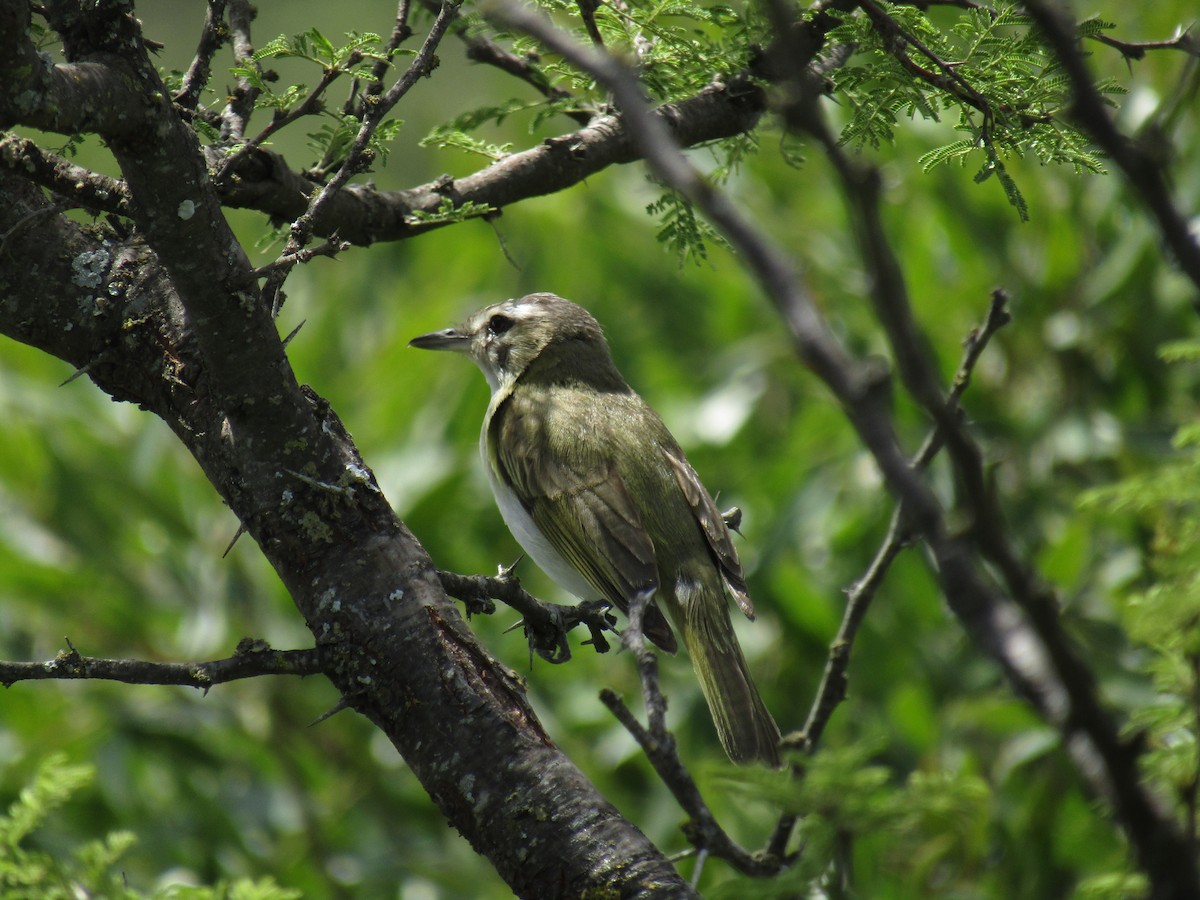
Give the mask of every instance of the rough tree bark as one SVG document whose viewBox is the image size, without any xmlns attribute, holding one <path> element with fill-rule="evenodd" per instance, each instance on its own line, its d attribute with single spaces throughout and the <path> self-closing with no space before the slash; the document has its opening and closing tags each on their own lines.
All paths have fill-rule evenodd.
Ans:
<svg viewBox="0 0 1200 900">
<path fill-rule="evenodd" d="M 4 126 L 22 122 L 66 132 L 93 131 L 103 136 L 120 163 L 136 228 L 127 236 L 76 225 L 39 189 L 9 170 L 0 174 L 0 331 L 78 366 L 115 399 L 133 402 L 162 419 L 181 440 L 284 581 L 324 656 L 326 673 L 347 702 L 386 733 L 446 817 L 520 895 L 690 896 L 694 894 L 642 832 L 621 816 L 550 740 L 526 702 L 523 684 L 478 643 L 444 593 L 426 551 L 394 514 L 333 411 L 312 391 L 297 383 L 247 257 L 226 225 L 195 134 L 177 116 L 146 54 L 129 8 L 118 3 L 87 12 L 70 3 L 50 4 L 47 11 L 67 38 L 68 64 L 51 66 L 38 57 L 28 39 L 29 5 L 21 0 L 0 3 Z"/>
</svg>

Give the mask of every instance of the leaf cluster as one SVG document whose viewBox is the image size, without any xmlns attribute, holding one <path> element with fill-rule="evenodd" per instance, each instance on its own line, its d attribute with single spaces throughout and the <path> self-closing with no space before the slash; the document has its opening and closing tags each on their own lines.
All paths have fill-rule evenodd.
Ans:
<svg viewBox="0 0 1200 900">
<path fill-rule="evenodd" d="M 1081 499 L 1082 505 L 1114 515 L 1136 515 L 1150 535 L 1147 571 L 1123 598 L 1122 619 L 1131 640 L 1141 648 L 1141 666 L 1152 682 L 1154 700 L 1132 711 L 1126 730 L 1145 739 L 1150 747 L 1143 757 L 1146 773 L 1174 798 L 1196 836 L 1200 804 L 1200 427 L 1188 424 L 1179 430 L 1173 443 L 1179 454 L 1151 471 L 1135 474 L 1111 485 L 1088 492 Z M 1162 351 L 1165 360 L 1200 362 L 1200 342 L 1189 341 L 1170 344 Z"/>
<path fill-rule="evenodd" d="M 148 894 L 131 888 L 117 865 L 136 844 L 136 837 L 128 831 L 115 831 L 102 838 L 91 840 L 67 853 L 57 854 L 27 847 L 28 839 L 48 818 L 94 780 L 96 770 L 90 765 L 69 765 L 60 753 L 44 759 L 31 781 L 0 819 L 0 895 L 11 900 L 75 900 L 80 897 L 103 897 L 112 900 L 139 900 L 144 897 L 159 900 L 298 900 L 300 893 L 278 887 L 270 877 L 257 882 L 244 879 L 211 887 L 168 884 Z"/>
<path fill-rule="evenodd" d="M 1025 200 L 1005 165 L 1006 160 L 1030 155 L 1042 162 L 1069 165 L 1078 173 L 1104 173 L 1103 163 L 1085 136 L 1064 117 L 1070 102 L 1070 81 L 1031 20 L 1013 4 L 965 9 L 950 27 L 939 27 L 917 7 L 883 3 L 887 25 L 860 15 L 849 17 L 829 34 L 830 41 L 856 48 L 848 64 L 831 72 L 835 95 L 852 113 L 841 134 L 842 143 L 876 148 L 893 141 L 899 116 L 939 121 L 946 111 L 958 114 L 953 128 L 966 136 L 928 151 L 917 162 L 926 172 L 946 162 L 977 162 L 977 183 L 996 177 L 1023 220 L 1029 218 Z M 1092 18 L 1078 25 L 1081 37 L 1114 27 L 1111 23 Z M 1123 92 L 1119 84 L 1106 80 L 1097 86 L 1105 95 Z"/>
</svg>

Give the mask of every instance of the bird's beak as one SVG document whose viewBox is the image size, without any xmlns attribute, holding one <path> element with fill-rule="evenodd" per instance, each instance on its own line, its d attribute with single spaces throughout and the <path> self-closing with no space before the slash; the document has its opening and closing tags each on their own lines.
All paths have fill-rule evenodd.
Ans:
<svg viewBox="0 0 1200 900">
<path fill-rule="evenodd" d="M 471 341 L 470 335 L 457 328 L 449 328 L 421 335 L 409 340 L 409 346 L 421 349 L 438 350 L 447 350 L 461 352 L 468 352 Z"/>
</svg>

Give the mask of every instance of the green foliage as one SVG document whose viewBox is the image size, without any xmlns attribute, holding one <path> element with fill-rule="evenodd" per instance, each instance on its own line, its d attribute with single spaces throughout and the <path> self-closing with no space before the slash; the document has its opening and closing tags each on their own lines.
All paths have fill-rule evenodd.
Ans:
<svg viewBox="0 0 1200 900">
<path fill-rule="evenodd" d="M 336 46 L 315 27 L 291 37 L 282 34 L 268 42 L 252 55 L 251 60 L 257 63 L 267 59 L 292 58 L 306 60 L 319 66 L 327 73 L 351 74 L 360 79 L 375 80 L 370 70 L 373 62 L 387 62 L 387 57 L 376 49 L 382 40 L 378 34 L 370 33 L 346 32 L 347 42 L 340 47 Z M 256 67 L 232 67 L 233 74 L 252 79 L 259 78 Z M 254 84 L 265 89 L 268 84 L 260 79 Z"/>
<path fill-rule="evenodd" d="M 471 218 L 486 216 L 494 210 L 489 206 L 471 201 L 457 205 L 448 197 L 442 199 L 438 209 L 432 212 L 421 210 L 414 210 L 405 217 L 407 222 L 411 224 L 446 224 L 464 221 Z"/>
<path fill-rule="evenodd" d="M 319 175 L 337 167 L 345 160 L 362 126 L 362 122 L 354 115 L 344 114 L 325 121 L 316 132 L 307 133 L 308 145 L 320 161 L 310 169 L 312 174 Z M 398 119 L 391 119 L 380 122 L 367 143 L 367 150 L 386 164 L 391 148 L 391 144 L 402 129 L 404 122 Z"/>
<path fill-rule="evenodd" d="M 102 897 L 108 900 L 256 900 L 298 900 L 300 893 L 279 888 L 270 878 L 257 882 L 246 880 L 209 887 L 169 884 L 148 894 L 132 889 L 117 866 L 136 844 L 135 835 L 125 831 L 114 832 L 66 852 L 54 854 L 24 846 L 30 835 L 45 824 L 48 817 L 94 781 L 95 769 L 89 765 L 69 765 L 61 753 L 44 758 L 34 777 L 0 820 L 0 894 L 8 900 L 76 900 L 80 897 Z"/>
<path fill-rule="evenodd" d="M 1026 204 L 1004 162 L 1030 154 L 1043 163 L 1066 164 L 1079 173 L 1103 173 L 1104 167 L 1085 136 L 1066 119 L 1071 87 L 1056 58 L 1044 45 L 1031 20 L 1011 4 L 962 10 L 959 20 L 950 29 L 939 28 L 917 6 L 881 4 L 899 29 L 892 34 L 865 16 L 849 17 L 829 35 L 832 41 L 856 47 L 850 64 L 831 71 L 836 93 L 854 113 L 842 131 L 842 142 L 878 149 L 883 142 L 893 142 L 899 115 L 939 121 L 944 110 L 957 111 L 955 129 L 969 135 L 932 149 L 917 160 L 925 172 L 953 160 L 963 165 L 982 156 L 977 183 L 995 176 L 1023 221 L 1029 217 Z M 1098 18 L 1079 25 L 1082 37 L 1114 26 Z M 1110 94 L 1124 92 L 1122 87 L 1111 79 L 1098 83 L 1100 91 Z"/>
<path fill-rule="evenodd" d="M 707 242 L 724 243 L 720 235 L 703 219 L 697 216 L 691 202 L 674 191 L 667 190 L 645 208 L 648 213 L 657 217 L 661 223 L 657 236 L 658 241 L 674 252 L 680 265 L 690 261 L 697 265 L 708 260 Z"/>
<path fill-rule="evenodd" d="M 492 144 L 472 137 L 464 132 L 443 126 L 439 126 L 433 129 L 428 136 L 421 140 L 420 146 L 424 147 L 453 148 L 477 155 L 493 161 L 498 161 L 511 153 L 513 145 L 511 142 L 500 145 Z"/>
<path fill-rule="evenodd" d="M 1150 533 L 1148 568 L 1140 582 L 1123 598 L 1122 621 L 1131 640 L 1144 651 L 1141 664 L 1154 689 L 1154 700 L 1132 711 L 1127 724 L 1128 733 L 1140 735 L 1150 746 L 1143 758 L 1147 774 L 1174 799 L 1194 830 L 1200 806 L 1200 426 L 1190 425 L 1179 429 L 1174 444 L 1178 454 L 1152 470 L 1134 475 L 1110 486 L 1089 491 L 1080 499 L 1084 507 L 1096 507 L 1114 515 L 1136 515 Z M 1163 353 L 1164 359 L 1194 363 L 1200 359 L 1200 342 L 1172 342 Z"/>
<path fill-rule="evenodd" d="M 965 771 L 913 772 L 899 781 L 894 771 L 876 761 L 887 745 L 883 740 L 864 739 L 851 746 L 821 751 L 803 761 L 804 776 L 794 781 L 774 772 L 754 779 L 744 776 L 726 783 L 727 790 L 774 803 L 800 817 L 799 836 L 803 850 L 799 864 L 766 889 L 766 896 L 795 896 L 815 889 L 837 893 L 853 882 L 854 893 L 864 896 L 884 896 L 889 885 L 903 882 L 912 897 L 956 897 L 975 880 L 988 859 L 988 823 L 993 817 L 994 794 L 984 779 Z M 745 884 L 714 894 L 723 897 L 745 896 Z"/>
</svg>

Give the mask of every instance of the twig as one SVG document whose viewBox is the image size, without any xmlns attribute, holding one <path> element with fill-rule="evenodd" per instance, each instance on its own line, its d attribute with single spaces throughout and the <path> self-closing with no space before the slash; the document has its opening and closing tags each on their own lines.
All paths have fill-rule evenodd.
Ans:
<svg viewBox="0 0 1200 900">
<path fill-rule="evenodd" d="M 734 841 L 717 822 L 687 768 L 679 756 L 676 742 L 665 722 L 667 700 L 661 689 L 656 654 L 647 646 L 642 627 L 643 617 L 652 594 L 641 594 L 631 600 L 628 615 L 628 624 L 622 635 L 622 643 L 636 655 L 647 725 L 643 726 L 616 693 L 609 689 L 601 690 L 600 699 L 637 742 L 656 772 L 689 817 L 683 831 L 695 847 L 724 859 L 744 874 L 764 877 L 776 874 L 787 864 L 780 858 L 763 858 L 746 850 Z"/>
<path fill-rule="evenodd" d="M 226 140 L 240 140 L 244 137 L 246 128 L 259 92 L 245 76 L 238 79 L 238 84 L 221 114 L 221 139 Z M 228 17 L 234 61 L 239 67 L 256 66 L 253 56 L 254 51 L 251 39 L 251 24 L 256 14 L 255 10 L 247 0 L 230 0 Z"/>
<path fill-rule="evenodd" d="M 1123 134 L 1118 130 L 1079 50 L 1077 29 L 1057 4 L 1049 4 L 1043 0 L 1032 0 L 1024 6 L 1038 23 L 1072 83 L 1073 95 L 1073 116 L 1082 127 L 1122 170 L 1131 185 L 1157 220 L 1164 239 L 1181 270 L 1200 288 L 1200 242 L 1190 228 L 1188 219 L 1174 203 L 1163 167 L 1142 143 Z M 1193 303 L 1200 309 L 1200 293 Z"/>
<path fill-rule="evenodd" d="M 402 43 L 412 36 L 414 32 L 408 21 L 411 7 L 411 0 L 399 0 L 397 11 L 390 36 L 381 59 L 377 59 L 372 68 L 372 77 L 361 91 L 365 97 L 376 97 L 383 93 L 384 78 L 391 67 L 396 52 Z M 353 114 L 361 118 L 365 112 L 365 104 L 361 101 L 355 104 L 353 91 L 344 108 L 344 112 Z M 355 79 L 355 88 L 358 88 L 359 80 Z"/>
<path fill-rule="evenodd" d="M 604 41 L 597 24 L 595 14 L 600 5 L 600 0 L 576 0 L 576 4 L 579 10 L 581 19 L 592 43 L 598 47 L 604 47 Z"/>
<path fill-rule="evenodd" d="M 523 618 L 520 624 L 524 629 L 531 651 L 548 662 L 558 664 L 567 662 L 572 656 L 566 634 L 578 625 L 586 625 L 591 636 L 582 643 L 593 646 L 599 654 L 611 649 L 604 633 L 616 633 L 614 617 L 608 613 L 608 603 L 585 601 L 575 605 L 561 605 L 541 601 L 524 590 L 509 566 L 495 576 L 467 576 L 440 570 L 438 575 L 444 590 L 465 604 L 468 614 L 492 615 L 495 611 L 493 600 L 498 600 L 521 614 Z"/>
<path fill-rule="evenodd" d="M 453 26 L 456 35 L 466 46 L 466 57 L 472 61 L 495 67 L 517 78 L 534 88 L 548 100 L 554 102 L 572 99 L 572 93 L 552 84 L 547 76 L 535 65 L 536 59 L 516 55 L 485 35 L 473 33 L 459 14 Z M 584 126 L 588 125 L 596 111 L 589 109 L 563 110 L 563 114 Z M 439 8 L 438 0 L 421 0 L 422 5 L 436 13 Z"/>
<path fill-rule="evenodd" d="M 208 82 L 210 76 L 212 59 L 229 36 L 222 34 L 221 27 L 227 0 L 208 0 L 205 18 L 196 52 L 179 89 L 172 97 L 174 103 L 183 109 L 195 110 L 201 94 Z"/>
<path fill-rule="evenodd" d="M 288 241 L 280 261 L 299 252 L 311 238 L 315 222 L 322 209 L 350 178 L 363 168 L 367 146 L 382 120 L 420 79 L 429 75 L 437 63 L 436 50 L 458 10 L 458 4 L 450 0 L 443 0 L 439 13 L 421 47 L 405 72 L 377 102 L 368 106 L 357 134 L 345 159 L 333 177 L 319 190 L 310 197 L 307 210 L 293 222 Z M 273 312 L 278 313 L 280 293 L 283 282 L 292 266 L 284 262 L 273 270 L 264 289 L 264 295 L 272 305 Z"/>
<path fill-rule="evenodd" d="M 1191 56 L 1200 56 L 1200 44 L 1192 34 L 1189 28 L 1179 28 L 1172 38 L 1163 40 L 1141 41 L 1127 41 L 1115 38 L 1102 32 L 1088 35 L 1091 39 L 1117 49 L 1126 60 L 1139 60 L 1144 59 L 1148 51 L 1159 50 L 1180 50 Z"/>
<path fill-rule="evenodd" d="M 832 713 L 846 697 L 846 676 L 852 647 L 859 627 L 891 564 L 913 541 L 912 531 L 905 519 L 903 505 L 898 505 L 894 512 L 885 537 L 863 576 L 847 588 L 847 604 L 839 630 L 832 643 L 824 672 L 805 724 L 798 738 L 790 738 L 788 742 L 807 752 L 814 750 Z M 964 342 L 964 354 L 946 402 L 951 412 L 956 411 L 978 361 L 992 336 L 1012 319 L 1007 308 L 1007 294 L 998 288 L 993 293 L 989 311 L 983 324 L 972 331 Z M 928 436 L 912 462 L 914 469 L 925 469 L 944 445 L 942 430 L 936 427 Z"/>
<path fill-rule="evenodd" d="M 322 654 L 319 649 L 272 650 L 264 642 L 245 639 L 239 645 L 233 656 L 224 659 L 192 663 L 163 663 L 132 659 L 111 659 L 82 656 L 67 639 L 68 649 L 60 652 L 53 660 L 42 662 L 22 662 L 0 661 L 0 684 L 9 687 L 20 681 L 53 679 L 64 680 L 84 679 L 117 681 L 123 683 L 191 686 L 206 691 L 214 685 L 236 680 L 267 675 L 311 675 L 323 672 Z"/>
<path fill-rule="evenodd" d="M 254 270 L 255 277 L 260 278 L 268 276 L 281 266 L 292 267 L 299 264 L 304 264 L 317 257 L 327 257 L 334 258 L 340 253 L 349 249 L 352 245 L 348 242 L 340 240 L 335 237 L 315 247 L 302 249 L 292 254 L 285 255 L 266 265 Z"/>
<path fill-rule="evenodd" d="M 301 118 L 318 113 L 323 109 L 322 97 L 330 85 L 346 72 L 343 68 L 327 67 L 323 72 L 321 79 L 302 101 L 294 106 L 285 113 L 275 115 L 270 122 L 255 137 L 243 143 L 223 161 L 220 169 L 214 176 L 214 181 L 219 185 L 224 184 L 235 166 L 244 158 L 253 153 L 276 133 Z M 352 65 L 359 61 L 352 56 L 346 61 Z"/>
</svg>

